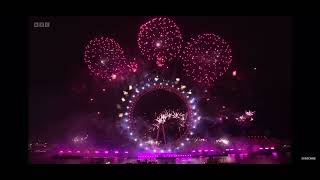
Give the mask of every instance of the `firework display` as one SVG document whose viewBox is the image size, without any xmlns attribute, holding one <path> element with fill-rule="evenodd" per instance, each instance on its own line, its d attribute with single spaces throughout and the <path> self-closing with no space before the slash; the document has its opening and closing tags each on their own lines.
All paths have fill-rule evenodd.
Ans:
<svg viewBox="0 0 320 180">
<path fill-rule="evenodd" d="M 138 41 L 138 46 L 142 54 L 150 61 L 155 61 L 158 67 L 163 67 L 169 61 L 177 57 L 182 47 L 182 42 L 183 42 L 181 33 L 179 27 L 171 19 L 164 17 L 158 17 L 160 18 L 155 18 L 147 22 L 141 26 L 138 35 L 137 43 Z"/>
<path fill-rule="evenodd" d="M 84 55 L 84 61 L 87 65 L 92 74 L 104 80 L 113 81 L 118 79 L 122 79 L 130 72 L 136 72 L 138 67 L 137 68 L 137 64 L 133 61 L 129 61 L 126 57 L 123 50 L 117 42 L 113 38 L 106 37 L 100 36 L 102 37 L 97 37 L 90 41 L 85 48 Z"/>
<path fill-rule="evenodd" d="M 155 128 L 159 128 L 156 130 L 162 131 L 162 129 L 159 129 L 168 117 L 174 118 L 178 119 L 178 123 L 180 127 L 186 127 L 187 131 L 183 135 L 185 136 L 185 140 L 188 141 L 190 137 L 194 135 L 194 131 L 201 119 L 201 117 L 196 104 L 196 98 L 192 96 L 192 91 L 187 89 L 185 84 L 181 84 L 180 78 L 176 78 L 176 81 L 171 81 L 162 79 L 158 76 L 148 78 L 143 82 L 136 85 L 129 85 L 127 90 L 123 91 L 123 97 L 121 98 L 122 106 L 121 111 L 117 116 L 122 119 L 123 124 L 123 128 L 127 130 L 129 136 L 133 141 L 138 143 L 140 148 L 161 148 L 156 140 L 149 137 L 144 137 L 136 132 L 135 124 L 140 123 L 134 118 L 133 114 L 136 104 L 141 97 L 148 93 L 161 89 L 173 93 L 183 100 L 187 107 L 187 111 L 185 114 L 176 112 L 168 111 L 164 111 L 160 116 L 156 118 L 153 126 L 150 127 Z M 173 148 L 179 149 L 185 145 L 184 140 L 180 140 L 179 142 L 175 142 L 172 144 L 167 144 Z"/>
<path fill-rule="evenodd" d="M 159 135 L 161 130 L 162 132 L 163 140 L 164 144 L 166 144 L 165 125 L 168 121 L 173 119 L 177 122 L 178 126 L 178 131 L 182 130 L 181 129 L 186 127 L 186 120 L 187 118 L 185 113 L 178 112 L 178 111 L 169 110 L 165 110 L 159 114 L 156 118 L 154 123 L 152 124 L 150 130 L 148 131 L 154 132 L 152 131 L 157 131 L 156 141 L 159 142 Z"/>
<path fill-rule="evenodd" d="M 77 136 L 72 139 L 73 143 L 74 143 L 78 144 L 83 143 L 87 140 L 88 136 L 88 133 L 87 135 L 83 137 L 79 136 Z"/>
<path fill-rule="evenodd" d="M 58 135 L 64 139 L 53 143 L 50 150 L 55 163 L 62 159 L 68 163 L 77 161 L 81 164 L 91 163 L 116 164 L 126 164 L 146 162 L 156 162 L 160 164 L 167 164 L 166 160 L 174 161 L 178 164 L 233 163 L 231 159 L 236 159 L 234 163 L 240 164 L 259 161 L 261 159 L 239 163 L 242 158 L 251 157 L 265 153 L 269 155 L 276 153 L 282 152 L 281 143 L 271 138 L 276 137 L 269 127 L 271 110 L 263 111 L 263 107 L 268 107 L 264 98 L 261 102 L 261 96 L 269 93 L 253 94 L 254 90 L 270 86 L 258 77 L 267 69 L 257 65 L 266 65 L 253 61 L 262 58 L 257 55 L 245 55 L 237 45 L 240 41 L 231 43 L 234 37 L 222 28 L 215 28 L 216 23 L 211 23 L 215 18 L 209 21 L 208 17 L 198 23 L 187 24 L 185 28 L 195 32 L 185 32 L 182 23 L 189 23 L 189 17 L 152 17 L 151 19 L 126 17 L 108 17 L 113 24 L 109 24 L 110 32 L 104 32 L 113 36 L 99 35 L 89 39 L 83 47 L 77 67 L 68 73 L 73 75 L 67 87 L 73 95 L 68 99 L 64 100 L 64 94 L 59 92 L 59 96 L 52 95 L 56 100 L 49 108 L 54 109 L 57 115 L 48 119 L 58 120 L 57 128 L 65 130 L 66 134 Z M 43 146 L 38 137 L 30 137 L 37 142 L 28 145 L 31 152 L 49 152 L 46 142 Z M 214 26 L 201 30 L 204 22 L 209 22 Z M 61 105 L 61 112 L 51 107 L 57 104 Z M 120 21 L 127 18 L 134 21 L 126 24 Z M 207 30 L 219 30 L 225 37 Z M 108 29 L 101 29 L 96 32 L 92 29 L 89 34 L 100 32 Z M 233 60 L 233 50 L 231 46 L 237 51 Z M 270 52 L 259 49 L 255 52 Z M 50 86 L 50 90 L 61 90 Z M 78 44 L 84 43 L 83 38 Z M 43 111 L 40 115 L 49 113 Z M 251 50 L 245 46 L 244 50 Z M 57 130 L 50 129 L 51 133 Z M 121 32 L 122 27 L 127 28 Z M 260 121 L 265 118 L 265 122 Z"/>
<path fill-rule="evenodd" d="M 159 114 L 155 120 L 155 123 L 153 125 L 154 128 L 152 129 L 159 129 L 161 125 L 165 124 L 167 121 L 168 120 L 172 118 L 177 120 L 178 124 L 179 124 L 179 128 L 181 127 L 185 127 L 186 125 L 186 114 L 179 112 L 178 112 L 171 110 L 165 110 Z"/>
<path fill-rule="evenodd" d="M 215 80 L 216 80 L 226 72 L 232 60 L 232 57 L 230 45 L 223 39 L 217 35 L 210 33 L 212 34 L 206 33 L 208 34 L 201 34 L 196 37 L 191 39 L 187 44 L 185 48 L 182 53 L 183 64 L 185 75 L 191 77 L 193 81 L 203 86 L 212 86 Z"/>
<path fill-rule="evenodd" d="M 217 139 L 216 142 L 217 143 L 224 145 L 228 145 L 230 143 L 228 139 L 224 138 L 219 138 L 221 139 Z"/>
<path fill-rule="evenodd" d="M 170 149 L 178 150 L 195 140 L 195 130 L 201 118 L 199 110 L 196 104 L 197 100 L 201 95 L 196 95 L 190 90 L 182 82 L 185 76 L 190 77 L 195 85 L 197 84 L 207 92 L 207 88 L 212 87 L 214 82 L 226 72 L 232 60 L 231 47 L 224 39 L 217 35 L 212 33 L 201 34 L 189 40 L 182 50 L 183 40 L 182 35 L 179 28 L 174 21 L 166 17 L 158 17 L 150 20 L 143 24 L 139 29 L 137 42 L 139 50 L 148 62 L 153 62 L 159 67 L 167 67 L 169 61 L 175 59 L 182 60 L 183 77 L 170 78 L 175 81 L 167 80 L 158 75 L 150 74 L 143 79 L 143 81 L 134 85 L 130 84 L 122 91 L 122 97 L 116 107 L 119 113 L 117 115 L 121 122 L 121 126 L 133 142 L 137 144 L 139 148 L 146 150 L 154 151 L 166 149 Z M 129 72 L 137 72 L 138 68 L 138 64 L 135 58 L 127 58 L 121 47 L 115 40 L 105 37 L 100 37 L 90 41 L 85 50 L 85 61 L 90 69 L 96 76 L 109 81 L 126 78 Z M 135 108 L 139 100 L 145 95 L 160 89 L 173 93 L 183 101 L 187 108 L 186 112 L 178 110 L 165 109 L 155 116 L 153 120 L 148 126 L 144 133 L 139 132 L 137 126 L 144 118 L 137 119 L 134 115 Z M 181 133 L 180 137 L 172 142 L 168 142 L 166 136 L 166 125 L 173 121 L 177 124 L 177 134 Z M 246 114 L 239 117 L 232 117 L 234 113 L 229 114 L 230 117 L 223 116 L 225 120 L 230 120 L 234 119 L 238 122 L 252 121 L 254 112 L 248 111 Z M 223 124 L 223 119 L 219 113 L 217 117 L 207 117 L 207 119 L 214 119 L 213 124 L 218 125 L 217 121 Z M 226 144 L 228 140 L 222 139 L 218 143 Z M 234 70 L 231 75 L 236 76 L 238 73 Z M 211 98 L 207 97 L 207 101 Z"/>
<path fill-rule="evenodd" d="M 248 110 L 250 111 L 245 111 L 245 113 L 241 115 L 240 116 L 235 118 L 237 122 L 242 123 L 252 121 L 254 120 L 253 116 L 255 115 L 255 111 L 252 111 Z"/>
</svg>

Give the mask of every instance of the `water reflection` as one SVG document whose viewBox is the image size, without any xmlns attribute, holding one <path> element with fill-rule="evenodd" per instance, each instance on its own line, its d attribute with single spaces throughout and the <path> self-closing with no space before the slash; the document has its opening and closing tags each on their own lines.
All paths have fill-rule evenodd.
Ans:
<svg viewBox="0 0 320 180">
<path fill-rule="evenodd" d="M 150 159 L 138 160 L 134 158 L 122 158 L 118 157 L 112 158 L 73 158 L 67 159 L 42 157 L 32 158 L 31 161 L 32 163 L 47 164 L 275 164 L 290 163 L 290 159 L 291 153 L 285 153 L 287 154 L 273 152 L 272 154 L 257 155 L 239 154 L 230 154 L 226 156 L 220 156 L 206 157 L 202 156 L 198 157 L 178 158 L 164 159 Z"/>
</svg>

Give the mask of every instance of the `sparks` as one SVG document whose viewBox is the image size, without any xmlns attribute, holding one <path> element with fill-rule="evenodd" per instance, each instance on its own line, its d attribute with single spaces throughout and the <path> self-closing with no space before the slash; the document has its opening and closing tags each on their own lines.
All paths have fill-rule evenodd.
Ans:
<svg viewBox="0 0 320 180">
<path fill-rule="evenodd" d="M 148 61 L 156 61 L 158 67 L 162 67 L 169 61 L 177 57 L 179 53 L 182 48 L 182 36 L 179 27 L 175 23 L 175 22 L 168 18 L 164 17 L 160 17 L 158 18 L 154 18 L 141 26 L 138 35 L 138 46 L 142 54 L 147 57 Z"/>
<path fill-rule="evenodd" d="M 102 79 L 110 81 L 117 79 L 117 75 L 122 76 L 128 75 L 128 72 L 131 72 L 132 68 L 131 66 L 135 64 L 134 60 L 130 60 L 125 57 L 123 49 L 120 46 L 114 39 L 107 37 L 96 37 L 90 41 L 85 47 L 84 52 L 84 61 L 92 74 Z"/>
<path fill-rule="evenodd" d="M 226 72 L 232 60 L 231 48 L 225 40 L 218 36 L 212 33 L 210 34 L 201 34 L 196 37 L 191 39 L 187 44 L 183 52 L 182 51 L 183 69 L 185 74 L 193 79 L 193 81 L 204 87 L 208 87 L 212 86 L 214 81 L 216 80 Z"/>
<path fill-rule="evenodd" d="M 225 138 L 221 138 L 215 141 L 218 143 L 221 143 L 225 145 L 228 145 L 229 144 L 229 140 Z"/>
<path fill-rule="evenodd" d="M 235 69 L 232 73 L 233 76 L 236 76 L 237 75 L 237 71 Z"/>
</svg>

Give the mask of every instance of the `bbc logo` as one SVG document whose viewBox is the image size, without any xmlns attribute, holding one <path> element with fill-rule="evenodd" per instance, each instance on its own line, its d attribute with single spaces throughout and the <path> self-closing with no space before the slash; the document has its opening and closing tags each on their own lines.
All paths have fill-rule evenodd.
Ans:
<svg viewBox="0 0 320 180">
<path fill-rule="evenodd" d="M 50 27 L 50 22 L 34 22 L 34 27 L 39 28 L 37 27 L 42 28 L 46 28 Z"/>
</svg>

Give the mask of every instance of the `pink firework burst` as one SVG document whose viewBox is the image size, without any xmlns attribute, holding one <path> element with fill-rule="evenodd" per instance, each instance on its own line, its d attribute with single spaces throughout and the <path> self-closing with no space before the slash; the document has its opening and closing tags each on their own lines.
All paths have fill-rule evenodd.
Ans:
<svg viewBox="0 0 320 180">
<path fill-rule="evenodd" d="M 91 72 L 96 76 L 100 78 L 105 80 L 112 81 L 119 79 L 123 79 L 125 75 L 129 72 L 135 72 L 138 68 L 136 62 L 131 62 L 125 57 L 123 49 L 120 46 L 114 39 L 107 37 L 97 37 L 92 40 L 86 45 L 84 53 L 84 60 L 88 67 Z"/>
<path fill-rule="evenodd" d="M 225 73 L 231 63 L 232 59 L 231 49 L 229 45 L 225 40 L 218 36 L 214 34 L 210 33 L 202 34 L 196 37 L 191 39 L 187 44 L 182 54 L 183 64 L 185 74 L 190 77 L 196 82 L 203 86 L 212 86 L 214 81 Z"/>
<path fill-rule="evenodd" d="M 138 35 L 138 46 L 142 54 L 147 57 L 148 61 L 155 61 L 158 67 L 162 67 L 169 61 L 177 57 L 182 47 L 182 41 L 183 43 L 182 35 L 179 28 L 175 23 L 175 22 L 168 18 L 164 17 L 158 17 L 160 18 L 155 18 L 147 22 L 141 26 Z"/>
</svg>

